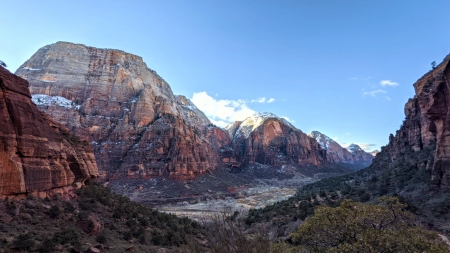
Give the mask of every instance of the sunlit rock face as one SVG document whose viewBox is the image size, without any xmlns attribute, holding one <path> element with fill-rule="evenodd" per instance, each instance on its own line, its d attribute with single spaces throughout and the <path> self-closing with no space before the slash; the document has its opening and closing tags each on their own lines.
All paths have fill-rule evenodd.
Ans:
<svg viewBox="0 0 450 253">
<path fill-rule="evenodd" d="M 27 81 L 11 73 L 0 66 L 0 196 L 17 195 L 29 193 L 44 194 L 59 191 L 63 192 L 65 187 L 69 187 L 73 184 L 82 185 L 86 179 L 98 177 L 97 165 L 90 144 L 82 141 L 70 133 L 68 129 L 40 111 L 32 101 Z"/>
<path fill-rule="evenodd" d="M 406 103 L 405 108 L 405 119 L 400 129 L 393 135 L 389 136 L 389 144 L 382 148 L 381 152 L 384 156 L 388 155 L 391 161 L 395 161 L 405 153 L 412 149 L 415 152 L 428 148 L 434 150 L 433 156 L 426 160 L 418 160 L 416 165 L 417 169 L 424 169 L 431 170 L 432 178 L 431 183 L 436 189 L 450 186 L 450 97 L 450 68 L 449 64 L 450 56 L 447 56 L 442 63 L 427 73 L 414 84 L 415 92 L 415 96 Z M 374 165 L 383 163 L 377 156 L 374 160 Z"/>
<path fill-rule="evenodd" d="M 241 122 L 236 122 L 227 126 L 232 142 L 232 146 L 236 156 L 245 166 L 256 162 L 262 164 L 270 165 L 278 167 L 283 165 L 306 166 L 316 166 L 320 167 L 334 165 L 333 161 L 328 157 L 326 151 L 318 143 L 315 139 L 311 138 L 292 125 L 286 120 L 270 113 L 257 113 Z"/>
<path fill-rule="evenodd" d="M 357 166 L 356 168 L 362 168 L 366 167 L 371 164 L 373 157 L 374 156 L 370 154 L 361 149 L 357 144 L 352 144 L 345 148 L 329 137 L 323 134 L 318 131 L 313 131 L 307 135 L 317 140 L 321 147 L 326 150 L 329 157 L 336 163 L 349 164 Z"/>
<path fill-rule="evenodd" d="M 41 48 L 17 70 L 16 74 L 28 80 L 34 103 L 42 110 L 67 127 L 83 140 L 87 140 L 92 144 L 102 178 L 110 179 L 121 178 L 151 178 L 163 176 L 177 180 L 189 180 L 218 167 L 241 168 L 254 163 L 266 164 L 277 167 L 285 165 L 325 167 L 336 165 L 333 161 L 314 139 L 309 137 L 285 120 L 270 114 L 261 114 L 233 124 L 236 129 L 223 129 L 215 127 L 207 118 L 190 100 L 183 96 L 174 96 L 170 87 L 156 72 L 148 68 L 141 57 L 118 50 L 93 48 L 83 45 L 64 42 L 59 42 Z"/>
<path fill-rule="evenodd" d="M 38 106 L 57 121 L 65 125 L 79 137 L 92 143 L 99 168 L 103 176 L 114 177 L 148 178 L 165 175 L 173 179 L 186 180 L 216 168 L 219 159 L 207 137 L 209 121 L 203 113 L 196 108 L 194 104 L 183 96 L 174 96 L 170 87 L 156 72 L 148 68 L 141 57 L 118 50 L 93 48 L 83 45 L 64 42 L 59 42 L 41 48 L 17 70 L 16 74 L 28 80 L 33 99 Z"/>
</svg>

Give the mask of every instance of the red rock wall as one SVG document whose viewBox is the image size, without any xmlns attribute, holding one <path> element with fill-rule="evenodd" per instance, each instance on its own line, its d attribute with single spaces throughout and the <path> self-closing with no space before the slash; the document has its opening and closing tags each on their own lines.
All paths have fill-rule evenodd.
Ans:
<svg viewBox="0 0 450 253">
<path fill-rule="evenodd" d="M 417 168 L 425 167 L 426 169 L 431 170 L 432 178 L 431 184 L 436 188 L 446 187 L 450 186 L 450 78 L 450 56 L 447 56 L 441 64 L 418 80 L 414 85 L 416 93 L 414 97 L 407 102 L 405 106 L 405 119 L 402 126 L 395 134 L 390 136 L 388 145 L 382 148 L 383 155 L 388 155 L 391 161 L 395 161 L 404 153 L 411 149 L 417 152 L 427 147 L 436 147 L 434 153 L 434 157 L 425 164 L 417 164 Z M 379 159 L 375 158 L 373 164 L 377 165 Z"/>
<path fill-rule="evenodd" d="M 98 176 L 95 159 L 89 144 L 78 142 L 77 138 L 70 134 L 67 129 L 39 111 L 35 104 L 31 102 L 27 81 L 15 75 L 0 66 L 0 192 L 1 196 L 34 192 L 42 192 L 71 185 L 77 182 L 82 183 L 88 178 Z"/>
<path fill-rule="evenodd" d="M 311 138 L 299 130 L 292 127 L 275 118 L 264 120 L 264 123 L 253 131 L 248 138 L 234 139 L 233 148 L 235 150 L 239 160 L 242 160 L 243 164 L 248 165 L 256 162 L 262 164 L 270 165 L 278 167 L 288 164 L 296 166 L 305 166 L 312 165 L 320 167 L 334 165 L 333 161 L 326 156 L 326 151 L 321 148 L 315 139 Z M 238 123 L 235 127 L 239 127 Z"/>
<path fill-rule="evenodd" d="M 61 96 L 73 102 L 78 108 L 69 108 L 58 106 L 39 106 L 42 110 L 73 131 L 77 136 L 92 143 L 100 172 L 106 177 L 148 178 L 165 175 L 173 179 L 186 180 L 216 168 L 218 158 L 203 131 L 210 121 L 183 96 L 174 96 L 169 85 L 153 71 L 148 68 L 141 57 L 118 50 L 102 49 L 64 42 L 59 42 L 42 48 L 17 70 L 17 74 L 29 80 L 31 93 L 53 96 Z"/>
</svg>

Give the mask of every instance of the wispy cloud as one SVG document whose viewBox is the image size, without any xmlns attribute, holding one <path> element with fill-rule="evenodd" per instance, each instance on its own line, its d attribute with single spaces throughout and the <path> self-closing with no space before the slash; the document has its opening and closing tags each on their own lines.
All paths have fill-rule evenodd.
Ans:
<svg viewBox="0 0 450 253">
<path fill-rule="evenodd" d="M 362 80 L 368 80 L 372 78 L 371 76 L 363 77 L 355 77 L 357 76 L 349 78 L 347 79 L 353 81 Z"/>
<path fill-rule="evenodd" d="M 389 86 L 394 87 L 399 85 L 398 83 L 390 80 L 383 80 L 379 82 L 381 83 L 380 84 L 384 87 L 385 86 Z"/>
<path fill-rule="evenodd" d="M 227 100 L 221 99 L 219 100 L 212 97 L 203 91 L 203 92 L 194 93 L 191 100 L 198 108 L 204 112 L 211 122 L 220 127 L 224 127 L 230 123 L 236 121 L 243 120 L 248 117 L 255 113 L 255 111 L 247 106 L 246 101 L 241 99 L 237 100 Z"/>
<path fill-rule="evenodd" d="M 388 93 L 384 90 L 379 89 L 377 90 L 376 90 L 368 92 L 364 92 L 363 95 L 366 96 L 364 95 L 369 95 L 375 97 L 376 97 L 376 94 L 381 93 Z"/>
<path fill-rule="evenodd" d="M 262 97 L 257 99 L 253 99 L 249 102 L 254 103 L 265 103 L 266 101 L 266 97 Z"/>
<path fill-rule="evenodd" d="M 389 97 L 387 96 L 386 96 L 384 97 L 389 101 L 393 100 Z"/>
<path fill-rule="evenodd" d="M 271 103 L 275 101 L 275 99 L 273 98 L 266 99 L 266 97 L 260 97 L 262 98 L 254 99 L 250 100 L 251 103 Z"/>
</svg>

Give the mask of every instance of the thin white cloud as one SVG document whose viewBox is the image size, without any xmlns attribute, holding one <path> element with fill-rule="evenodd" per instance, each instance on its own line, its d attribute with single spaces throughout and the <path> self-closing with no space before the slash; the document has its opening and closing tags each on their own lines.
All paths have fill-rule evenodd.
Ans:
<svg viewBox="0 0 450 253">
<path fill-rule="evenodd" d="M 361 80 L 368 80 L 372 78 L 371 76 L 363 77 L 359 77 L 355 76 L 355 77 L 348 78 L 348 80 L 354 81 Z"/>
<path fill-rule="evenodd" d="M 255 113 L 255 111 L 247 106 L 246 101 L 241 99 L 237 100 L 218 100 L 212 97 L 203 91 L 203 92 L 194 93 L 191 100 L 200 110 L 204 112 L 211 122 L 218 126 L 223 127 L 232 122 L 237 121 L 241 121 Z"/>
<path fill-rule="evenodd" d="M 262 98 L 254 99 L 250 100 L 251 103 L 271 103 L 275 101 L 275 99 L 274 98 L 266 99 L 266 97 L 260 97 Z"/>
<path fill-rule="evenodd" d="M 257 99 L 253 99 L 249 102 L 254 103 L 265 103 L 266 101 L 266 97 L 262 97 Z"/>
<path fill-rule="evenodd" d="M 391 98 L 387 96 L 384 97 L 389 101 L 391 101 Z"/>
<path fill-rule="evenodd" d="M 380 84 L 384 87 L 385 86 L 389 86 L 394 87 L 399 85 L 398 83 L 390 80 L 383 80 L 379 82 L 381 83 Z"/>
<path fill-rule="evenodd" d="M 379 93 L 387 93 L 386 91 L 379 89 L 377 90 L 376 90 L 368 92 L 364 92 L 363 94 L 364 96 L 366 95 L 370 95 L 374 97 L 376 97 L 376 94 Z"/>
</svg>

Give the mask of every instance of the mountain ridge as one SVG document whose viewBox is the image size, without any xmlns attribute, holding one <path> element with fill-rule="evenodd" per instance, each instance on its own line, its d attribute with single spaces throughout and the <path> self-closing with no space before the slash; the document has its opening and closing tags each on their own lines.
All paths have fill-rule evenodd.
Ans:
<svg viewBox="0 0 450 253">
<path fill-rule="evenodd" d="M 307 135 L 317 140 L 322 147 L 328 151 L 328 154 L 335 162 L 348 167 L 356 170 L 364 168 L 370 165 L 372 161 L 373 156 L 363 150 L 356 144 L 351 144 L 345 148 L 335 141 L 334 140 L 318 131 L 312 131 Z"/>
</svg>

